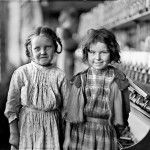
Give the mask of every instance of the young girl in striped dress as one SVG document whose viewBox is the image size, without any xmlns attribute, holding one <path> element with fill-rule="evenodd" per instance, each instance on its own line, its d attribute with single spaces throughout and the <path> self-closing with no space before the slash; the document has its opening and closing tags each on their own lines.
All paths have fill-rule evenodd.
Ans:
<svg viewBox="0 0 150 150">
<path fill-rule="evenodd" d="M 62 146 L 60 140 L 61 140 L 60 136 L 63 132 L 60 127 L 61 123 L 61 116 L 68 97 L 69 90 L 67 81 L 64 72 L 56 67 L 53 63 L 54 55 L 61 53 L 62 45 L 60 40 L 57 36 L 54 31 L 49 28 L 45 27 L 38 27 L 29 35 L 27 39 L 25 44 L 26 48 L 26 53 L 29 58 L 31 62 L 22 66 L 15 70 L 12 76 L 9 89 L 7 102 L 6 105 L 5 114 L 8 119 L 10 127 L 10 139 L 9 141 L 12 146 L 12 149 L 27 150 L 60 150 Z M 59 50 L 58 45 L 61 45 Z"/>
<path fill-rule="evenodd" d="M 128 125 L 128 118 L 130 110 L 129 99 L 128 87 L 129 83 L 125 76 L 122 72 L 112 65 L 113 62 L 117 63 L 120 62 L 119 47 L 114 34 L 110 31 L 103 28 L 96 30 L 92 29 L 88 31 L 87 37 L 83 45 L 83 61 L 89 64 L 89 68 L 84 71 L 79 73 L 73 77 L 72 82 L 71 80 L 72 87 L 69 100 L 66 109 L 66 114 L 65 118 L 67 122 L 66 126 L 65 137 L 64 145 L 63 146 L 64 150 L 117 150 L 117 137 L 123 128 Z"/>
</svg>

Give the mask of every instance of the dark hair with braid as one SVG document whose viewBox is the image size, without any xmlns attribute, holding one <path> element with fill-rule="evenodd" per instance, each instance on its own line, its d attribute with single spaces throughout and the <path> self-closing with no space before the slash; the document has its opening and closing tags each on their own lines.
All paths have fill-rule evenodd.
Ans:
<svg viewBox="0 0 150 150">
<path fill-rule="evenodd" d="M 37 27 L 36 29 L 32 31 L 32 32 L 28 37 L 26 40 L 25 44 L 26 52 L 27 57 L 30 57 L 30 50 L 29 50 L 32 46 L 31 41 L 32 37 L 40 35 L 44 35 L 52 39 L 52 40 L 54 44 L 56 53 L 60 54 L 62 51 L 62 44 L 60 39 L 53 30 L 47 27 Z M 59 44 L 61 48 L 59 52 L 58 50 L 58 44 Z"/>
<path fill-rule="evenodd" d="M 88 52 L 90 51 L 90 47 L 91 45 L 96 43 L 99 42 L 106 44 L 107 47 L 110 53 L 110 62 L 115 61 L 113 62 L 120 63 L 120 47 L 117 41 L 115 36 L 112 32 L 107 29 L 103 28 L 100 29 L 92 29 L 88 30 L 87 35 L 83 43 L 82 42 L 83 59 L 82 57 L 83 62 L 87 62 L 88 60 Z"/>
</svg>

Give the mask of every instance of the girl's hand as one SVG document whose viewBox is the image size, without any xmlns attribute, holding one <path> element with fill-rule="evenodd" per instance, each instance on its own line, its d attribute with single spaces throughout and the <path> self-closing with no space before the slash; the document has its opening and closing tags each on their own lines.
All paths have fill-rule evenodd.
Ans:
<svg viewBox="0 0 150 150">
<path fill-rule="evenodd" d="M 10 134 L 9 143 L 15 147 L 17 149 L 19 149 L 19 134 L 17 133 L 12 133 Z"/>
<path fill-rule="evenodd" d="M 9 126 L 10 126 L 10 134 L 9 143 L 15 147 L 17 149 L 19 149 L 19 139 L 20 135 L 19 137 L 18 123 L 17 119 L 16 119 L 12 121 Z"/>
<path fill-rule="evenodd" d="M 63 145 L 63 150 L 69 150 L 70 138 L 66 138 Z"/>
</svg>

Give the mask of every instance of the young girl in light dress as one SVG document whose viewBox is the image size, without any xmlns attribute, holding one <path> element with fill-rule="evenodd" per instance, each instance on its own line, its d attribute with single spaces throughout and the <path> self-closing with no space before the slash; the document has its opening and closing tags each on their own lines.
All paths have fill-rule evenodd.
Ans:
<svg viewBox="0 0 150 150">
<path fill-rule="evenodd" d="M 29 36 L 25 43 L 26 51 L 27 56 L 30 58 L 31 62 L 22 66 L 15 70 L 12 76 L 9 89 L 7 103 L 6 102 L 5 114 L 9 121 L 10 127 L 10 139 L 9 141 L 13 148 L 21 150 L 61 150 L 60 140 L 60 136 L 63 132 L 60 127 L 61 125 L 61 116 L 68 97 L 68 83 L 65 76 L 64 72 L 57 68 L 55 66 L 52 62 L 56 53 L 61 53 L 62 49 L 62 45 L 60 40 L 57 36 L 54 31 L 46 27 L 37 27 Z M 58 45 L 60 45 L 60 49 L 59 51 Z"/>
<path fill-rule="evenodd" d="M 122 72 L 112 65 L 113 62 L 119 63 L 120 59 L 119 50 L 119 46 L 113 33 L 106 29 L 102 28 L 97 30 L 92 29 L 88 31 L 87 37 L 83 46 L 83 61 L 89 64 L 89 68 L 81 72 L 74 76 L 71 82 L 72 87 L 66 109 L 66 122 L 65 140 L 63 146 L 64 150 L 118 150 L 117 143 L 117 136 L 119 137 L 125 126 L 128 126 L 128 118 L 130 110 L 129 99 L 128 87 L 129 83 L 126 77 Z"/>
</svg>

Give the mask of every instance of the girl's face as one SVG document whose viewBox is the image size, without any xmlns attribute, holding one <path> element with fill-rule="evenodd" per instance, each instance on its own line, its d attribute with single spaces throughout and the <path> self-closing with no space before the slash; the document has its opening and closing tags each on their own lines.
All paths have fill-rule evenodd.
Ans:
<svg viewBox="0 0 150 150">
<path fill-rule="evenodd" d="M 96 42 L 98 43 L 95 43 L 91 45 L 90 46 L 90 51 L 88 53 L 88 61 L 90 65 L 91 66 L 96 69 L 105 69 L 107 67 L 110 62 L 110 53 L 107 48 L 106 44 L 100 42 Z"/>
<path fill-rule="evenodd" d="M 43 66 L 50 64 L 54 56 L 55 50 L 54 44 L 51 38 L 48 37 L 44 35 L 40 35 L 38 36 L 34 36 L 31 40 L 32 49 L 31 50 L 31 59 L 36 63 Z"/>
</svg>

